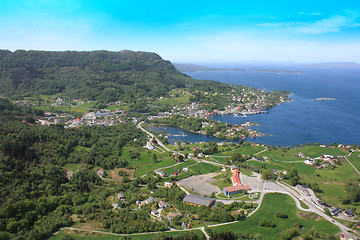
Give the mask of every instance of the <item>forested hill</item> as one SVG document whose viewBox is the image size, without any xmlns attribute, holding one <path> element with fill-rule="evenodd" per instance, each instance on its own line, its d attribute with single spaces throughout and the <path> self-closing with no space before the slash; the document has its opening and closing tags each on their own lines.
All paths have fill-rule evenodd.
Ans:
<svg viewBox="0 0 360 240">
<path fill-rule="evenodd" d="M 158 55 L 154 53 L 126 51 L 115 52 L 103 51 L 80 52 L 72 51 L 60 52 L 32 51 L 18 50 L 14 52 L 0 49 L 0 95 L 6 96 L 16 99 L 31 96 L 60 94 L 60 96 L 75 99 L 94 100 L 105 102 L 115 101 L 120 99 L 124 101 L 141 97 L 154 97 L 165 96 L 170 89 L 187 87 L 208 90 L 208 88 L 226 88 L 226 84 L 195 80 L 179 72 L 169 61 L 165 61 Z"/>
</svg>

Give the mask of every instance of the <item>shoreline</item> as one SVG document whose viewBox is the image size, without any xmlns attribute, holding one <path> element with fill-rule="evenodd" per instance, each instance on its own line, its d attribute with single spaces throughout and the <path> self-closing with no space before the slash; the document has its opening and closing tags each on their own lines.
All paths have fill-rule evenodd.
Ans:
<svg viewBox="0 0 360 240">
<path fill-rule="evenodd" d="M 189 132 L 194 134 L 198 134 L 202 135 L 216 138 L 222 140 L 226 140 L 236 142 L 243 140 L 246 140 L 251 138 L 254 139 L 263 136 L 267 136 L 266 134 L 257 132 L 258 135 L 259 133 L 259 136 L 255 137 L 250 137 L 234 139 L 226 138 L 217 137 L 217 136 L 209 134 L 206 134 L 200 131 L 195 131 L 186 129 L 175 124 L 159 124 L 155 123 L 160 127 L 167 127 L 165 126 L 175 127 L 181 129 L 181 130 Z M 147 124 L 153 126 L 156 124 L 154 123 L 150 124 Z M 255 123 L 254 124 L 250 126 L 260 125 Z"/>
</svg>

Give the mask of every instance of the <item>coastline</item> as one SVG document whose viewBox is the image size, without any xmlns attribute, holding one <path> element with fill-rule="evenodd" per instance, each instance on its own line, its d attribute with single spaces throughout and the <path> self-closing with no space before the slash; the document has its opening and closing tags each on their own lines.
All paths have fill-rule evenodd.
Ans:
<svg viewBox="0 0 360 240">
<path fill-rule="evenodd" d="M 150 123 L 147 125 L 152 125 L 155 127 L 157 127 L 153 125 L 156 125 L 160 127 L 167 127 L 165 126 L 175 127 L 181 129 L 181 130 L 189 132 L 194 134 L 198 134 L 211 137 L 215 137 L 215 138 L 224 140 L 235 141 L 245 140 L 251 138 L 253 139 L 259 137 L 263 136 L 267 136 L 266 134 L 258 132 L 256 132 L 258 136 L 254 137 L 250 137 L 250 136 L 245 138 L 241 138 L 241 137 L 235 139 L 233 138 L 226 138 L 219 137 L 215 135 L 207 134 L 201 131 L 195 131 L 186 129 L 175 124 L 162 124 L 154 123 Z M 252 126 L 260 125 L 261 124 L 252 123 L 251 127 Z"/>
</svg>

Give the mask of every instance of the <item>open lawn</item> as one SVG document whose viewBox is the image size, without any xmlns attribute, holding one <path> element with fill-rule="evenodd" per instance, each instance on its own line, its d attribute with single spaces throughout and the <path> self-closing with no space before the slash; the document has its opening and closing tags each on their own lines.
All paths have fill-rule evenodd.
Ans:
<svg viewBox="0 0 360 240">
<path fill-rule="evenodd" d="M 347 157 L 347 158 L 360 172 L 360 152 L 353 152 L 351 156 Z"/>
<path fill-rule="evenodd" d="M 175 97 L 169 98 L 165 98 L 161 100 L 160 100 L 156 103 L 161 106 L 162 105 L 168 105 L 172 106 L 185 104 L 189 104 L 189 99 L 190 95 L 186 95 L 188 96 Z"/>
<path fill-rule="evenodd" d="M 69 170 L 73 172 L 74 173 L 79 169 L 80 169 L 81 166 L 85 165 L 84 163 L 80 163 L 72 164 L 68 163 L 70 164 L 65 164 L 64 168 Z"/>
<path fill-rule="evenodd" d="M 234 150 L 219 152 L 212 155 L 215 156 L 230 156 L 235 152 L 241 153 L 243 155 L 248 156 L 253 155 L 265 149 L 265 147 L 259 146 L 240 146 L 240 147 Z"/>
<path fill-rule="evenodd" d="M 217 172 L 221 170 L 221 167 L 218 167 L 210 164 L 204 163 L 200 163 L 195 165 L 190 168 L 191 169 L 196 171 L 196 170 L 200 171 L 197 173 L 201 174 L 205 174 L 215 172 Z"/>
<path fill-rule="evenodd" d="M 144 164 L 140 165 L 137 167 L 135 176 L 141 176 L 149 173 L 155 170 L 156 169 L 163 167 L 172 165 L 176 163 L 171 157 L 167 157 L 163 158 L 155 163 L 150 161 L 149 163 Z"/>
<path fill-rule="evenodd" d="M 181 170 L 185 167 L 187 167 L 191 165 L 198 163 L 194 160 L 189 159 L 189 160 L 186 161 L 173 167 L 161 169 L 166 173 L 169 174 L 171 174 L 177 170 Z"/>
<path fill-rule="evenodd" d="M 319 169 L 313 168 L 314 173 L 302 171 L 299 175 L 300 175 L 301 180 L 308 184 L 317 183 L 322 193 L 315 193 L 322 200 L 333 206 L 345 208 L 349 208 L 349 205 L 342 205 L 341 200 L 347 196 L 345 189 L 346 183 L 350 181 L 359 181 L 360 177 L 354 169 L 346 160 L 342 160 L 340 165 L 334 169 L 327 168 L 323 169 Z"/>
<path fill-rule="evenodd" d="M 333 147 L 329 147 L 311 146 L 305 146 L 299 149 L 299 151 L 300 151 L 309 157 L 312 158 L 318 157 L 324 154 L 328 155 L 339 156 L 343 156 L 348 154 L 348 152 L 342 149 L 337 148 Z"/>
<path fill-rule="evenodd" d="M 257 234 L 261 234 L 262 238 L 270 239 L 278 239 L 277 234 L 285 230 L 293 227 L 295 223 L 300 223 L 303 227 L 300 231 L 305 234 L 315 227 L 317 231 L 334 235 L 340 231 L 339 228 L 314 214 L 298 214 L 299 212 L 296 207 L 294 200 L 290 197 L 286 195 L 276 194 L 266 194 L 263 200 L 263 202 L 259 210 L 254 215 L 243 221 L 227 225 L 209 228 L 214 231 L 226 231 L 239 232 L 243 233 L 248 232 L 253 235 Z M 276 224 L 276 227 L 271 228 L 269 227 L 262 227 L 258 224 L 267 218 Z M 276 211 L 284 211 L 289 217 L 284 219 L 276 217 Z"/>
<path fill-rule="evenodd" d="M 52 240 L 56 240 L 61 238 L 62 237 L 67 234 L 73 237 L 77 240 L 83 240 L 87 239 L 96 240 L 117 240 L 121 239 L 121 235 L 113 235 L 97 233 L 85 232 L 75 231 L 71 231 L 65 230 L 67 231 L 63 231 L 51 238 Z M 203 235 L 202 231 L 200 230 L 192 230 L 190 231 L 182 232 L 184 231 L 175 232 L 153 233 L 146 234 L 140 235 L 126 235 L 131 238 L 129 239 L 135 240 L 139 240 L 154 239 L 162 235 L 167 236 L 178 236 L 186 233 L 187 232 L 196 233 L 199 237 L 199 239 L 201 239 Z"/>
<path fill-rule="evenodd" d="M 169 154 L 168 152 L 161 153 L 161 154 L 154 150 L 152 151 L 142 148 L 133 148 L 125 147 L 123 150 L 122 155 L 128 162 L 130 168 L 136 168 L 136 172 L 135 176 L 141 176 L 151 172 L 158 168 L 174 165 L 176 163 Z M 154 154 L 156 154 L 156 160 L 154 160 Z"/>
<path fill-rule="evenodd" d="M 280 160 L 285 162 L 297 161 L 306 160 L 296 155 L 300 152 L 311 158 L 314 158 L 322 156 L 324 154 L 336 156 L 341 156 L 346 155 L 349 153 L 347 151 L 340 149 L 332 147 L 309 146 L 302 146 L 304 147 L 295 148 L 291 150 L 280 150 L 282 149 L 270 150 L 266 151 L 258 155 L 263 157 L 266 156 L 274 160 Z"/>
</svg>

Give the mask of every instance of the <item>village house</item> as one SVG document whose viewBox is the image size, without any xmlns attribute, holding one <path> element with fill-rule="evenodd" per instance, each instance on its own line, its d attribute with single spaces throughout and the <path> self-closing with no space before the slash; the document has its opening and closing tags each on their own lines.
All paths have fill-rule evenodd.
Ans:
<svg viewBox="0 0 360 240">
<path fill-rule="evenodd" d="M 158 203 L 159 208 L 161 208 L 161 209 L 169 207 L 166 203 L 167 202 L 161 201 Z"/>
<path fill-rule="evenodd" d="M 169 182 L 165 182 L 164 185 L 165 188 L 171 188 L 173 184 L 174 183 Z"/>
<path fill-rule="evenodd" d="M 158 211 L 156 210 L 152 210 L 151 212 L 151 216 L 152 215 L 156 217 L 159 217 L 160 215 Z"/>
<path fill-rule="evenodd" d="M 339 208 L 335 208 L 330 211 L 331 216 L 337 215 L 337 214 L 341 212 L 341 209 Z"/>
<path fill-rule="evenodd" d="M 160 170 L 155 170 L 155 173 L 161 176 L 161 177 L 165 177 L 167 175 L 164 171 Z"/>
<path fill-rule="evenodd" d="M 149 198 L 145 200 L 146 205 L 147 204 L 150 204 L 154 202 L 156 202 L 154 203 L 158 202 L 158 199 L 157 198 L 149 197 Z"/>
<path fill-rule="evenodd" d="M 188 227 L 186 223 L 184 222 L 183 221 L 181 225 L 183 229 L 187 229 Z"/>
<path fill-rule="evenodd" d="M 118 193 L 117 195 L 117 199 L 122 200 L 122 201 L 126 200 L 126 198 L 124 194 L 125 193 Z"/>
<path fill-rule="evenodd" d="M 349 217 L 353 217 L 354 215 L 352 211 L 353 210 L 347 209 L 346 209 L 344 213 L 345 215 Z"/>
<path fill-rule="evenodd" d="M 104 169 L 100 168 L 102 169 L 99 169 L 97 173 L 99 174 L 97 175 L 104 175 L 105 173 Z"/>
<path fill-rule="evenodd" d="M 181 214 L 179 213 L 168 213 L 167 217 L 170 222 L 175 216 L 181 217 Z"/>
</svg>

